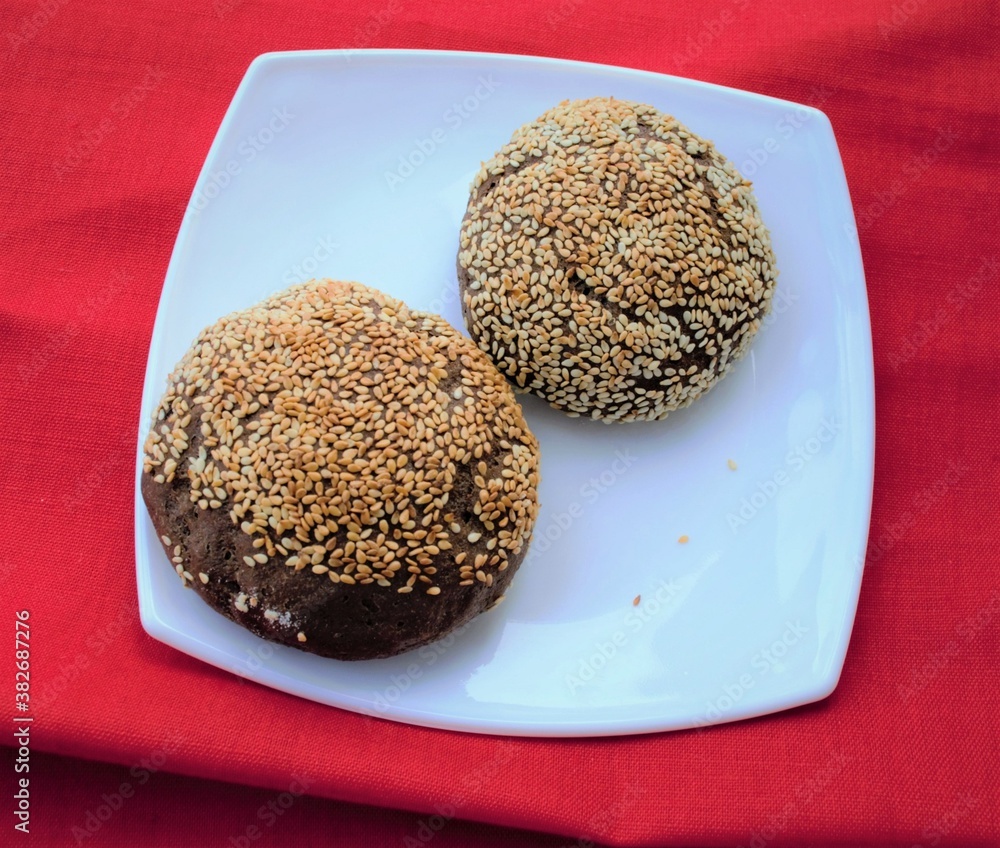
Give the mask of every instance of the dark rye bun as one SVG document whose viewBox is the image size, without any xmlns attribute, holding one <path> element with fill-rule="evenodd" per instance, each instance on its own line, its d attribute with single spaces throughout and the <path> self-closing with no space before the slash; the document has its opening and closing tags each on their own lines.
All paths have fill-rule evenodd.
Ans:
<svg viewBox="0 0 1000 848">
<path fill-rule="evenodd" d="M 412 310 L 397 300 L 357 283 L 325 281 L 297 285 L 251 308 L 225 317 L 201 333 L 172 373 L 146 442 L 141 489 L 155 529 L 180 578 L 216 610 L 261 637 L 328 657 L 353 660 L 391 656 L 436 640 L 498 602 L 525 555 L 536 516 L 539 452 L 510 387 L 483 353 L 438 316 Z"/>
<path fill-rule="evenodd" d="M 743 356 L 769 307 L 777 274 L 769 237 L 750 186 L 714 145 L 651 106 L 605 98 L 564 102 L 523 127 L 477 173 L 461 229 L 458 274 L 468 333 L 520 390 L 532 392 L 571 415 L 618 421 L 661 419 L 709 390 Z"/>
</svg>

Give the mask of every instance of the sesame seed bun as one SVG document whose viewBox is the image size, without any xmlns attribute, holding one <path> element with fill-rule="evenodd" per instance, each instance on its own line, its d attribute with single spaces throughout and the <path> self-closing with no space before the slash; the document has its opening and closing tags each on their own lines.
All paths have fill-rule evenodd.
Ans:
<svg viewBox="0 0 1000 848">
<path fill-rule="evenodd" d="M 769 236 L 750 185 L 710 141 L 698 137 L 674 118 L 647 105 L 605 98 L 564 102 L 523 127 L 477 172 L 461 230 L 458 269 L 464 316 L 471 336 L 519 390 L 532 392 L 571 415 L 618 421 L 661 419 L 711 389 L 745 353 L 771 303 L 777 272 Z"/>
<path fill-rule="evenodd" d="M 323 280 L 295 286 L 251 308 L 225 317 L 201 333 L 171 375 L 145 444 L 141 491 L 158 536 L 180 579 L 219 612 L 263 638 L 329 657 L 351 660 L 389 656 L 434 641 L 498 602 L 527 550 L 537 511 L 539 450 L 508 384 L 482 352 L 440 317 L 410 309 L 404 303 L 357 283 Z"/>
</svg>

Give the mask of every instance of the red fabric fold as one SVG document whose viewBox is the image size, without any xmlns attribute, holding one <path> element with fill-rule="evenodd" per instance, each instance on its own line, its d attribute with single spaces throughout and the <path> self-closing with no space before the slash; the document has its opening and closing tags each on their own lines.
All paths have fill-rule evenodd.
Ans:
<svg viewBox="0 0 1000 848">
<path fill-rule="evenodd" d="M 619 845 L 995 845 L 1000 839 L 998 784 L 1000 609 L 996 523 L 1000 489 L 998 340 L 1000 268 L 996 203 L 999 45 L 995 2 L 848 1 L 833 8 L 740 0 L 715 4 L 566 1 L 546 7 L 515 0 L 484 7 L 423 0 L 393 0 L 372 4 L 216 2 L 136 3 L 5 2 L 0 47 L 0 554 L 4 616 L 13 629 L 14 610 L 31 610 L 32 749 L 134 766 L 155 756 L 164 770 L 285 791 L 294 775 L 307 775 L 314 795 L 432 815 L 443 803 L 463 818 Z M 229 101 L 250 60 L 266 50 L 371 46 L 515 52 L 596 61 L 688 76 L 822 106 L 837 134 L 857 214 L 872 310 L 877 392 L 877 464 L 871 542 L 855 629 L 840 687 L 822 704 L 699 732 L 588 740 L 504 739 L 416 728 L 337 711 L 242 681 L 152 641 L 139 625 L 134 574 L 132 465 L 146 352 L 164 272 L 192 186 Z M 154 815 L 173 816 L 176 796 L 162 792 Z"/>
</svg>

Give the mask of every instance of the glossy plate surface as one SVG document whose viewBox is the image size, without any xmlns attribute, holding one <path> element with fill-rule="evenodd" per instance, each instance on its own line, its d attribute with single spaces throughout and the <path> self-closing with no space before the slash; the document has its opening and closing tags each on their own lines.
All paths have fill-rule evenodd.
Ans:
<svg viewBox="0 0 1000 848">
<path fill-rule="evenodd" d="M 180 583 L 158 544 L 136 485 L 136 554 L 141 618 L 149 634 L 195 657 L 276 688 L 331 705 L 422 725 L 488 733 L 564 736 L 627 734 L 690 727 L 759 715 L 818 700 L 834 690 L 844 661 L 860 585 L 871 503 L 874 421 L 871 340 L 865 285 L 852 208 L 832 128 L 823 113 L 788 102 L 654 73 L 529 57 L 404 51 L 328 51 L 264 55 L 252 63 L 226 115 L 198 180 L 172 256 L 157 316 L 144 387 L 139 446 L 171 368 L 201 328 L 292 283 L 319 276 L 362 281 L 463 327 L 454 272 L 459 227 L 474 172 L 519 126 L 563 99 L 607 95 L 651 103 L 714 142 L 753 182 L 781 270 L 774 310 L 746 358 L 707 396 L 663 422 L 611 426 L 564 416 L 532 398 L 523 399 L 526 416 L 542 447 L 542 507 L 532 548 L 502 606 L 478 618 L 460 635 L 392 659 L 353 663 L 335 662 L 262 641 L 216 613 Z"/>
</svg>

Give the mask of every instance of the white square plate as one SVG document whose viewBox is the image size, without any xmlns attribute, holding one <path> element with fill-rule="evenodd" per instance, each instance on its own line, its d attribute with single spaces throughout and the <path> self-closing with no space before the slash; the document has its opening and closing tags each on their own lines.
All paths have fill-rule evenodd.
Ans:
<svg viewBox="0 0 1000 848">
<path fill-rule="evenodd" d="M 263 55 L 251 64 L 207 157 L 178 236 L 161 297 L 145 379 L 136 478 L 136 553 L 141 618 L 148 633 L 190 655 L 272 687 L 338 707 L 428 726 L 499 734 L 567 736 L 627 734 L 690 727 L 755 716 L 822 699 L 835 688 L 844 661 L 859 591 L 869 520 L 873 471 L 874 406 L 870 325 L 861 258 L 846 181 L 830 123 L 821 112 L 788 102 L 654 73 L 532 57 L 412 51 L 325 51 Z M 264 642 L 216 613 L 182 585 L 161 550 L 138 491 L 142 439 L 171 368 L 201 328 L 292 283 L 315 277 L 358 280 L 444 317 L 462 329 L 455 268 L 459 228 L 474 172 L 521 125 L 562 100 L 600 95 L 649 102 L 707 136 L 753 181 L 781 272 L 774 309 L 748 355 L 714 391 L 663 422 L 615 426 L 567 417 L 528 396 L 524 412 L 542 447 L 541 511 L 531 549 L 501 607 L 476 619 L 462 634 L 395 658 L 355 663 L 333 661 Z"/>
</svg>

